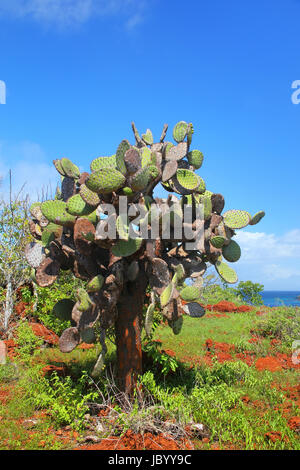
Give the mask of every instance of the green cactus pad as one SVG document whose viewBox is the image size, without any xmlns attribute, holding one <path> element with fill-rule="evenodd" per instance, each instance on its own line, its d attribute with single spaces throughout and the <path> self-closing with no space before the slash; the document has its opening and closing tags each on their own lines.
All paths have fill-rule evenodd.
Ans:
<svg viewBox="0 0 300 470">
<path fill-rule="evenodd" d="M 91 171 L 95 171 L 106 168 L 116 168 L 116 155 L 113 155 L 109 156 L 100 156 L 91 161 L 90 167 Z"/>
<path fill-rule="evenodd" d="M 186 122 L 182 121 L 180 121 L 174 126 L 173 131 L 173 137 L 176 142 L 178 142 L 178 143 L 183 141 L 187 134 L 188 129 L 188 125 Z"/>
<path fill-rule="evenodd" d="M 166 288 L 163 291 L 160 296 L 160 303 L 162 308 L 166 306 L 172 300 L 175 287 L 173 283 L 174 282 L 170 282 Z"/>
<path fill-rule="evenodd" d="M 52 241 L 57 238 L 60 238 L 62 234 L 62 226 L 53 223 L 49 223 L 42 233 L 41 239 L 43 246 L 48 247 L 51 242 Z"/>
<path fill-rule="evenodd" d="M 75 216 L 80 216 L 87 215 L 94 211 L 94 207 L 88 205 L 82 198 L 80 194 L 76 194 L 68 199 L 66 207 L 68 213 Z"/>
<path fill-rule="evenodd" d="M 222 248 L 225 242 L 226 242 L 226 238 L 225 238 L 221 236 L 214 236 L 210 239 L 210 243 L 211 243 L 213 247 L 218 248 Z"/>
<path fill-rule="evenodd" d="M 69 225 L 75 223 L 75 217 L 67 212 L 67 207 L 65 201 L 55 200 L 49 200 L 41 203 L 41 209 L 42 213 L 49 221 L 59 225 Z"/>
<path fill-rule="evenodd" d="M 229 244 L 223 246 L 222 251 L 223 256 L 227 261 L 231 262 L 235 262 L 239 260 L 241 255 L 241 250 L 239 245 L 233 240 L 231 240 Z"/>
<path fill-rule="evenodd" d="M 240 229 L 245 227 L 249 224 L 250 220 L 251 216 L 250 218 L 248 211 L 238 210 L 229 210 L 223 214 L 224 222 L 224 224 L 228 227 L 232 229 Z"/>
<path fill-rule="evenodd" d="M 155 308 L 155 306 L 153 303 L 149 305 L 146 313 L 144 326 L 145 328 L 146 335 L 149 337 L 151 336 L 153 321 L 153 316 Z"/>
<path fill-rule="evenodd" d="M 152 133 L 150 129 L 147 129 L 145 134 L 142 134 L 142 138 L 144 142 L 148 145 L 152 145 L 153 143 L 153 137 Z"/>
<path fill-rule="evenodd" d="M 174 148 L 174 144 L 170 142 L 165 142 L 163 146 L 162 153 L 164 159 L 165 159 L 168 153 L 173 146 Z"/>
<path fill-rule="evenodd" d="M 96 337 L 94 329 L 90 327 L 88 327 L 81 331 L 80 330 L 81 341 L 87 344 L 91 344 L 96 342 Z"/>
<path fill-rule="evenodd" d="M 82 217 L 85 218 L 90 221 L 93 225 L 96 225 L 99 221 L 100 220 L 96 210 L 95 210 L 90 214 L 89 215 Z"/>
<path fill-rule="evenodd" d="M 127 173 L 127 169 L 125 163 L 124 158 L 126 151 L 130 149 L 130 143 L 126 140 L 124 139 L 119 145 L 117 150 L 116 153 L 116 165 L 118 170 L 124 175 Z"/>
<path fill-rule="evenodd" d="M 198 150 L 193 150 L 189 152 L 188 151 L 187 157 L 189 164 L 193 166 L 195 169 L 199 169 L 202 165 L 204 156 L 203 157 L 203 153 Z"/>
<path fill-rule="evenodd" d="M 78 167 L 74 164 L 73 165 L 72 161 L 67 158 L 62 158 L 61 161 L 61 166 L 66 176 L 76 179 L 80 178 L 80 171 Z"/>
<path fill-rule="evenodd" d="M 123 194 L 126 196 L 132 196 L 134 194 L 133 190 L 129 187 L 124 187 L 123 189 L 122 187 Z"/>
<path fill-rule="evenodd" d="M 237 282 L 238 281 L 238 277 L 235 271 L 225 263 L 221 261 L 217 261 L 215 265 L 215 267 L 218 273 L 223 280 L 228 283 L 233 284 Z"/>
<path fill-rule="evenodd" d="M 151 179 L 153 180 L 158 177 L 159 173 L 159 172 L 158 168 L 154 165 L 149 165 L 148 168 L 149 174 Z"/>
<path fill-rule="evenodd" d="M 100 274 L 91 279 L 91 280 L 87 285 L 87 291 L 90 292 L 95 292 L 99 291 L 102 287 L 104 282 L 104 277 Z"/>
<path fill-rule="evenodd" d="M 181 331 L 183 324 L 183 320 L 182 316 L 174 320 L 168 321 L 169 326 L 171 327 L 174 334 L 174 335 L 178 335 Z"/>
<path fill-rule="evenodd" d="M 141 158 L 141 162 L 142 168 L 143 168 L 152 164 L 152 154 L 151 150 L 147 147 L 144 147 L 140 149 Z"/>
<path fill-rule="evenodd" d="M 125 178 L 123 174 L 117 170 L 113 168 L 103 168 L 93 172 L 86 181 L 86 185 L 90 190 L 95 192 L 99 194 L 108 194 L 116 191 L 123 186 L 125 182 Z"/>
<path fill-rule="evenodd" d="M 57 302 L 54 306 L 52 312 L 55 317 L 63 321 L 66 321 L 71 320 L 71 314 L 75 303 L 73 300 L 66 298 L 67 299 L 62 299 Z"/>
<path fill-rule="evenodd" d="M 184 189 L 189 190 L 194 190 L 199 186 L 199 182 L 198 175 L 197 175 L 192 171 L 184 169 L 178 169 L 176 173 L 176 177 L 178 182 Z"/>
<path fill-rule="evenodd" d="M 195 301 L 200 299 L 200 293 L 199 288 L 192 286 L 187 286 L 180 290 L 180 297 L 184 300 L 188 302 L 190 302 Z"/>
<path fill-rule="evenodd" d="M 204 181 L 198 174 L 197 176 L 199 183 L 196 189 L 195 190 L 196 193 L 201 194 L 205 193 L 206 189 L 206 186 Z"/>
<path fill-rule="evenodd" d="M 116 220 L 116 227 L 118 234 L 121 240 L 122 239 L 128 241 L 129 237 L 129 226 L 130 222 L 128 217 L 126 214 L 122 214 L 118 216 Z"/>
<path fill-rule="evenodd" d="M 80 288 L 77 291 L 77 297 L 79 305 L 78 306 L 78 310 L 82 312 L 89 310 L 92 304 L 92 302 L 87 291 L 84 290 L 86 289 Z"/>
<path fill-rule="evenodd" d="M 141 247 L 143 242 L 143 238 L 137 238 L 135 239 L 129 239 L 128 241 L 124 240 L 118 240 L 118 241 L 115 246 L 113 246 L 111 251 L 115 256 L 120 257 L 127 257 L 133 254 L 138 251 Z"/>
<path fill-rule="evenodd" d="M 255 225 L 260 222 L 261 219 L 265 216 L 265 212 L 264 211 L 260 211 L 256 213 L 250 220 L 249 225 Z"/>
<path fill-rule="evenodd" d="M 146 188 L 147 185 L 150 179 L 150 176 L 149 171 L 147 167 L 145 167 L 133 175 L 131 181 L 130 180 L 130 185 L 133 191 L 140 191 Z"/>
<path fill-rule="evenodd" d="M 54 162 L 53 163 L 56 169 L 60 174 L 62 176 L 67 176 L 62 166 L 61 161 L 62 160 L 57 159 L 52 161 Z"/>
<path fill-rule="evenodd" d="M 90 206 L 96 207 L 97 206 L 100 204 L 100 199 L 97 193 L 96 193 L 92 191 L 84 184 L 83 183 L 80 187 L 80 189 L 79 193 L 82 199 Z"/>
</svg>

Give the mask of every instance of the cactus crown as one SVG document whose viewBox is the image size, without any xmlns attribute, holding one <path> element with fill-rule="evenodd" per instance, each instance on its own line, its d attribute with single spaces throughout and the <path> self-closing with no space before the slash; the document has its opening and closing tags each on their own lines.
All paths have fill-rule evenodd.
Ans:
<svg viewBox="0 0 300 470">
<path fill-rule="evenodd" d="M 191 149 L 194 130 L 192 123 L 181 121 L 174 126 L 173 132 L 174 144 L 165 140 L 168 126 L 164 126 L 160 139 L 155 143 L 150 129 L 140 136 L 133 122 L 134 144 L 125 139 L 120 142 L 113 155 L 96 157 L 90 164 L 90 172 L 80 173 L 79 168 L 67 158 L 58 159 L 53 162 L 62 179 L 61 188 L 54 199 L 31 205 L 30 212 L 32 217 L 31 232 L 34 240 L 28 244 L 25 251 L 27 260 L 34 270 L 33 279 L 41 286 L 48 286 L 55 281 L 61 269 L 71 269 L 75 276 L 87 282 L 86 288 L 78 290 L 76 303 L 67 299 L 58 302 L 53 312 L 61 318 L 71 318 L 75 326 L 64 331 L 59 342 L 62 351 L 68 352 L 78 345 L 80 341 L 91 342 L 95 339 L 93 328 L 99 320 L 103 336 L 116 319 L 116 308 L 122 293 L 128 284 L 134 285 L 141 276 L 146 276 L 152 292 L 152 298 L 145 317 L 146 334 L 150 335 L 154 309 L 159 306 L 175 334 L 179 334 L 182 324 L 182 312 L 199 318 L 205 313 L 201 304 L 201 279 L 209 263 L 214 265 L 217 272 L 225 282 L 234 283 L 238 280 L 236 273 L 223 259 L 229 262 L 237 262 L 241 255 L 240 247 L 233 239 L 236 230 L 258 223 L 266 213 L 261 211 L 252 216 L 245 210 L 228 210 L 221 216 L 225 202 L 223 196 L 206 189 L 206 184 L 196 171 L 201 168 L 204 158 L 201 150 Z M 153 190 L 159 182 L 168 192 L 170 197 L 163 199 L 153 198 Z M 119 213 L 121 200 L 126 195 L 128 213 L 125 217 Z M 190 223 L 184 222 L 186 204 L 192 210 Z M 135 221 L 137 207 L 144 209 L 139 221 Z M 175 228 L 180 222 L 185 231 L 178 235 Z M 106 213 L 105 203 L 114 208 L 116 213 Z M 148 236 L 154 226 L 159 230 L 155 237 Z M 188 237 L 185 230 L 193 230 L 192 237 Z M 132 221 L 134 234 L 128 229 Z M 165 225 L 169 214 L 170 226 Z M 194 242 L 193 249 L 189 248 L 190 241 Z M 202 210 L 200 219 L 198 209 Z M 169 230 L 168 237 L 163 236 Z"/>
</svg>

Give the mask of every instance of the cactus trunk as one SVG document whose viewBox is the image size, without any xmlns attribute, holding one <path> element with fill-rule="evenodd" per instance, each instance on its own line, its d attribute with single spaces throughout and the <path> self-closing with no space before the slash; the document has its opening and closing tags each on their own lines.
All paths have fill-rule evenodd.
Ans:
<svg viewBox="0 0 300 470">
<path fill-rule="evenodd" d="M 146 285 L 146 278 L 139 276 L 137 282 L 127 283 L 127 287 L 120 298 L 118 305 L 118 315 L 115 326 L 117 353 L 118 388 L 128 396 L 132 396 L 137 384 L 138 375 L 142 373 L 142 358 L 141 335 L 141 323 Z"/>
</svg>

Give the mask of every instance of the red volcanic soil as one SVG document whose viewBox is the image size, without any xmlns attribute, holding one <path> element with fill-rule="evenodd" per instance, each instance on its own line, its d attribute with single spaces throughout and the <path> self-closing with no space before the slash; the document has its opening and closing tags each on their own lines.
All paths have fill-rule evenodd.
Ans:
<svg viewBox="0 0 300 470">
<path fill-rule="evenodd" d="M 192 450 L 193 448 L 189 442 L 183 439 L 180 443 L 177 442 L 169 436 L 161 434 L 155 435 L 147 431 L 144 435 L 134 433 L 130 430 L 128 430 L 123 437 L 116 437 L 114 436 L 103 439 L 101 443 L 77 447 L 75 450 Z"/>
<path fill-rule="evenodd" d="M 212 305 L 208 304 L 203 307 L 207 310 L 218 312 L 230 312 L 228 313 L 234 312 L 239 313 L 244 312 L 248 312 L 253 310 L 253 307 L 246 305 L 238 306 L 233 303 L 234 302 L 225 301 L 221 301 L 216 304 Z"/>
<path fill-rule="evenodd" d="M 35 335 L 42 338 L 44 341 L 50 344 L 58 344 L 59 338 L 55 333 L 47 328 L 43 325 L 39 323 L 30 322 L 29 325 L 32 329 Z"/>
</svg>

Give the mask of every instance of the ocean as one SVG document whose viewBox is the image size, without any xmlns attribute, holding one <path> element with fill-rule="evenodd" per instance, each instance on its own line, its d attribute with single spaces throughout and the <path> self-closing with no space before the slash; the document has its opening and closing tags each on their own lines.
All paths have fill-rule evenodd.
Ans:
<svg viewBox="0 0 300 470">
<path fill-rule="evenodd" d="M 300 290 L 298 291 L 265 291 L 261 294 L 265 306 L 276 307 L 284 305 L 287 306 L 299 306 L 300 308 L 300 298 L 298 298 L 297 300 L 298 295 L 300 297 Z"/>
</svg>

